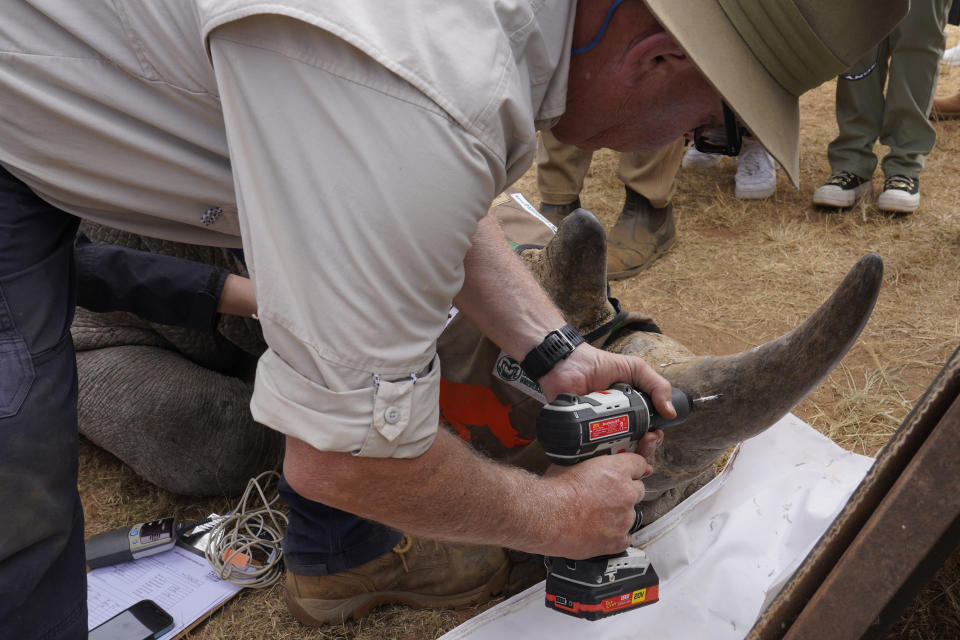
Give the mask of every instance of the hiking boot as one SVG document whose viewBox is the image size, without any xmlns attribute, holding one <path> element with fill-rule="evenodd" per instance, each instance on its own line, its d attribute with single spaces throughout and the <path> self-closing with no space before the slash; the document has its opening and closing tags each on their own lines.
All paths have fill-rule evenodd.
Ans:
<svg viewBox="0 0 960 640">
<path fill-rule="evenodd" d="M 675 224 L 672 213 L 672 203 L 660 208 L 655 208 L 645 197 L 626 186 L 626 199 L 619 218 L 607 236 L 607 279 L 617 280 L 629 277 L 647 268 L 658 258 L 674 245 L 676 238 Z"/>
<path fill-rule="evenodd" d="M 559 226 L 560 222 L 570 213 L 581 207 L 580 198 L 576 198 L 573 202 L 557 205 L 555 204 L 541 203 L 540 213 L 549 220 L 556 226 Z"/>
<path fill-rule="evenodd" d="M 919 179 L 900 175 L 894 175 L 886 178 L 882 192 L 878 198 L 877 205 L 880 210 L 888 212 L 909 214 L 915 212 L 919 205 Z"/>
<path fill-rule="evenodd" d="M 815 205 L 830 207 L 847 208 L 851 207 L 863 196 L 872 192 L 872 182 L 847 171 L 839 170 L 830 174 L 825 183 L 814 192 L 812 200 Z"/>
<path fill-rule="evenodd" d="M 735 176 L 735 196 L 739 199 L 763 199 L 772 196 L 776 191 L 777 182 L 776 165 L 772 157 L 760 143 L 754 140 L 745 140 L 737 161 L 738 167 Z"/>
<path fill-rule="evenodd" d="M 402 604 L 415 608 L 460 608 L 486 602 L 501 591 L 510 571 L 510 563 L 503 549 L 499 547 L 438 542 L 405 535 L 393 550 L 362 565 L 340 573 L 322 576 L 307 576 L 286 572 L 286 602 L 291 613 L 305 625 L 339 624 L 350 618 L 362 617 L 375 607 L 387 604 Z"/>
<path fill-rule="evenodd" d="M 691 144 L 685 152 L 680 165 L 684 168 L 702 169 L 714 167 L 719 164 L 722 158 L 722 154 L 705 153 L 698 150 Z"/>
<path fill-rule="evenodd" d="M 960 92 L 951 96 L 943 97 L 934 99 L 930 114 L 930 118 L 934 120 L 940 120 L 956 118 L 960 117 Z"/>
</svg>

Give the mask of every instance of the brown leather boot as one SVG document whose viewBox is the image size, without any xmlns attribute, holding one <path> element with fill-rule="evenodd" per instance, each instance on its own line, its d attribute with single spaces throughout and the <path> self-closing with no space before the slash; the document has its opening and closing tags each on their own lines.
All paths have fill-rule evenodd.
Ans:
<svg viewBox="0 0 960 640">
<path fill-rule="evenodd" d="M 400 543 L 391 551 L 367 563 L 344 572 L 323 576 L 305 576 L 286 572 L 286 603 L 293 616 L 306 625 L 338 624 L 348 619 L 361 617 L 377 606 L 388 604 L 404 604 L 414 608 L 442 607 L 457 608 L 483 603 L 501 591 L 510 571 L 510 564 L 504 550 L 498 547 L 436 542 L 404 535 Z"/>
<path fill-rule="evenodd" d="M 615 280 L 627 278 L 647 268 L 673 245 L 676 239 L 675 225 L 672 213 L 672 203 L 660 208 L 654 208 L 645 197 L 626 186 L 626 199 L 620 217 L 608 234 L 607 239 L 607 265 L 608 279 Z"/>
<path fill-rule="evenodd" d="M 953 95 L 934 99 L 933 106 L 931 110 L 930 118 L 935 120 L 950 119 L 960 117 L 960 92 Z"/>
<path fill-rule="evenodd" d="M 573 202 L 562 204 L 550 204 L 541 202 L 540 213 L 558 227 L 561 221 L 570 213 L 582 206 L 578 197 Z"/>
</svg>

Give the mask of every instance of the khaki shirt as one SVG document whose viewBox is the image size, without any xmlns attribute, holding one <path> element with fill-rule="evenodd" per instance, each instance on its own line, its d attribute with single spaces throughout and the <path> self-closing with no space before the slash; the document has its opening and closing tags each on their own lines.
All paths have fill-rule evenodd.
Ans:
<svg viewBox="0 0 960 640">
<path fill-rule="evenodd" d="M 252 404 L 255 419 L 322 449 L 376 456 L 414 457 L 427 449 L 436 434 L 439 373 L 435 344 L 463 278 L 462 261 L 478 221 L 494 198 L 528 169 L 535 149 L 535 128 L 563 113 L 574 3 L 519 0 L 458 3 L 403 0 L 292 1 L 219 0 L 22 2 L 5 1 L 0 26 L 0 162 L 50 203 L 77 215 L 136 233 L 199 244 L 243 246 L 254 282 L 268 350 L 260 361 Z"/>
</svg>

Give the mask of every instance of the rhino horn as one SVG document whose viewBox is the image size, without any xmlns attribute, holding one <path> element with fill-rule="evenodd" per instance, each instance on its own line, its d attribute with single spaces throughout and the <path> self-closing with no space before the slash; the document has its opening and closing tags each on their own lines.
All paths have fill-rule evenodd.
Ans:
<svg viewBox="0 0 960 640">
<path fill-rule="evenodd" d="M 823 380 L 853 344 L 872 312 L 882 282 L 883 264 L 878 254 L 868 254 L 858 261 L 830 298 L 801 325 L 779 338 L 739 354 L 723 356 L 694 356 L 683 346 L 657 334 L 635 332 L 619 337 L 608 349 L 641 356 L 673 384 L 695 398 L 721 394 L 718 399 L 696 405 L 686 423 L 669 428 L 652 464 L 659 471 L 645 481 L 649 498 L 702 474 L 724 450 L 733 444 L 758 434 L 783 417 Z"/>
<path fill-rule="evenodd" d="M 696 355 L 677 341 L 662 334 L 626 328 L 603 345 L 606 350 L 642 357 L 674 385 L 694 398 L 722 394 L 713 401 L 697 405 L 685 423 L 667 428 L 663 445 L 659 447 L 652 462 L 656 473 L 645 480 L 648 501 L 670 490 L 709 476 L 713 464 L 731 445 L 758 434 L 783 417 L 824 379 L 853 344 L 871 314 L 882 282 L 883 262 L 877 254 L 869 254 L 858 261 L 830 298 L 801 325 L 779 338 L 739 354 L 720 356 Z M 565 217 L 555 236 L 542 250 L 524 250 L 522 257 L 569 321 L 584 334 L 611 323 L 617 313 L 607 299 L 606 268 L 606 245 L 602 225 L 590 212 L 580 209 Z M 645 321 L 641 313 L 630 313 L 626 320 Z"/>
</svg>

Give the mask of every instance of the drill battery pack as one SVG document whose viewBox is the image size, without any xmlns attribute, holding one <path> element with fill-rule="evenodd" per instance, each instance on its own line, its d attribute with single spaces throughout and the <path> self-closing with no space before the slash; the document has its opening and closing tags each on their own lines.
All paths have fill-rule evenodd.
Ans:
<svg viewBox="0 0 960 640">
<path fill-rule="evenodd" d="M 644 552 L 630 547 L 621 554 L 591 558 L 577 561 L 556 557 L 544 557 L 547 570 L 545 605 L 549 608 L 580 618 L 595 620 L 659 601 L 659 578 Z"/>
</svg>

